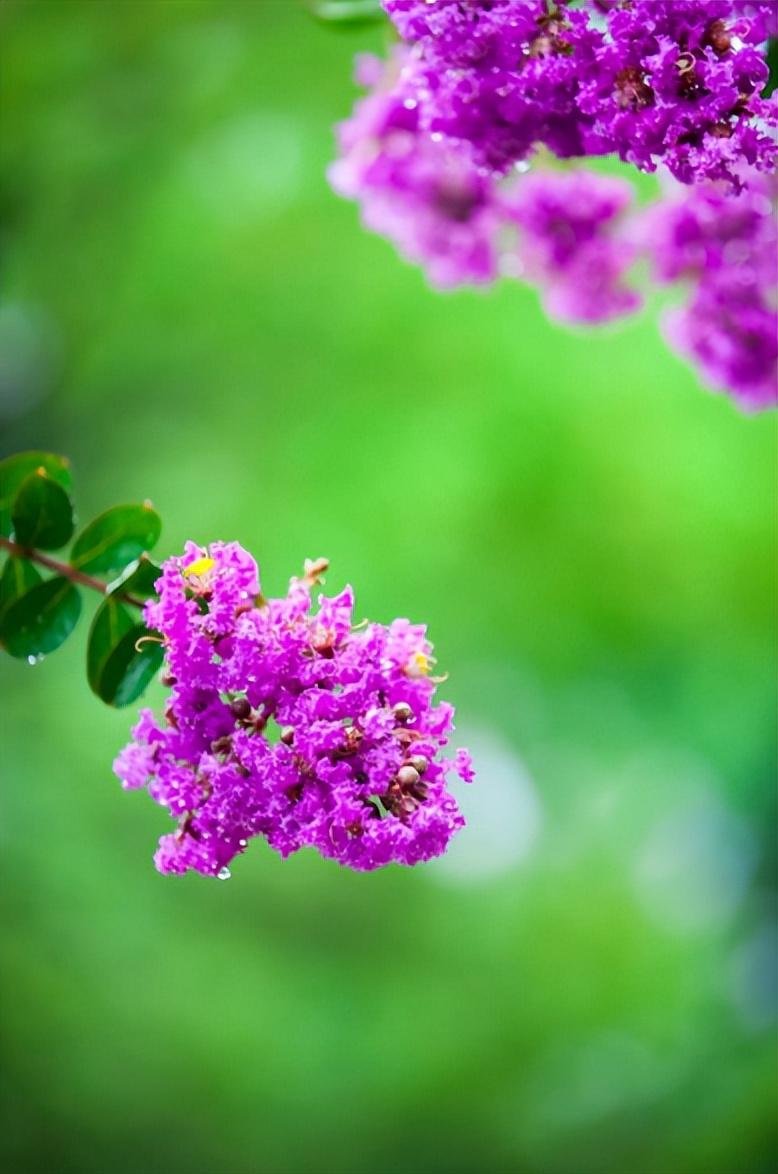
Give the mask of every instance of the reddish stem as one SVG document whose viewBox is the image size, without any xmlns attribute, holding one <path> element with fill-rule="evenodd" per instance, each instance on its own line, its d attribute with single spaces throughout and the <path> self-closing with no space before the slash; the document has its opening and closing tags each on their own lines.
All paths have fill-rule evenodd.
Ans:
<svg viewBox="0 0 778 1174">
<path fill-rule="evenodd" d="M 10 554 L 40 565 L 73 582 L 97 591 L 105 596 L 108 592 L 108 584 L 87 574 L 68 564 L 54 559 L 42 552 L 19 544 L 10 539 L 0 536 L 0 549 L 6 549 Z M 123 595 L 117 592 L 116 596 L 124 602 L 142 609 L 145 605 L 145 601 L 129 594 Z"/>
</svg>

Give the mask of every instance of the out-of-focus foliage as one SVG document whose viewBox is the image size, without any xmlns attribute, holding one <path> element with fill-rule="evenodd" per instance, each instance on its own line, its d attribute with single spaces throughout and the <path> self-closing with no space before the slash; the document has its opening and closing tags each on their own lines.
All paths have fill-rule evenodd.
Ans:
<svg viewBox="0 0 778 1174">
<path fill-rule="evenodd" d="M 79 639 L 39 665 L 1 663 L 3 788 L 2 1159 L 19 1174 L 212 1174 L 331 1174 L 622 1174 L 768 1174 L 775 1168 L 774 705 L 774 420 L 745 418 L 660 347 L 650 314 L 619 332 L 568 334 L 546 322 L 532 294 L 512 284 L 488 294 L 435 295 L 326 188 L 332 122 L 349 110 L 351 55 L 384 37 L 381 27 L 336 36 L 286 0 L 14 1 L 2 5 L 3 292 L 0 302 L 0 396 L 4 450 L 39 447 L 70 453 L 86 518 L 113 501 L 151 497 L 165 518 L 164 554 L 185 541 L 238 538 L 261 557 L 267 590 L 277 592 L 306 556 L 330 555 L 330 588 L 352 578 L 363 615 L 427 619 L 481 779 L 464 797 L 471 824 L 439 865 L 358 877 L 305 855 L 286 865 L 262 850 L 245 856 L 227 883 L 157 877 L 149 859 L 165 820 L 140 798 L 122 794 L 109 769 L 131 717 L 105 710 L 83 685 Z"/>
<path fill-rule="evenodd" d="M 352 26 L 361 23 L 385 22 L 387 18 L 381 4 L 381 0 L 307 0 L 307 6 L 312 15 L 323 22 L 339 27 L 346 25 Z"/>
</svg>

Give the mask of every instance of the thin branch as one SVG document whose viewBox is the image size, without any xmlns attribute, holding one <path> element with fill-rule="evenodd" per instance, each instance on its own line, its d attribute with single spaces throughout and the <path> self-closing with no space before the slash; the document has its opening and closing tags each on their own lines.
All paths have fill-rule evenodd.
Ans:
<svg viewBox="0 0 778 1174">
<path fill-rule="evenodd" d="M 103 595 L 108 595 L 108 584 L 81 571 L 67 563 L 61 562 L 36 549 L 26 547 L 0 535 L 0 549 L 6 549 L 10 554 L 40 565 L 73 582 L 97 591 Z M 145 600 L 128 594 L 123 594 L 116 592 L 115 597 L 123 602 L 142 609 L 145 605 Z"/>
</svg>

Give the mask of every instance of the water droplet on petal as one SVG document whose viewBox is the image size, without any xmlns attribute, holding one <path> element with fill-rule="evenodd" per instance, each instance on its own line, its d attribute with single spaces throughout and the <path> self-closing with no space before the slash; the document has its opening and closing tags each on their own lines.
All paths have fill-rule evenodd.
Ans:
<svg viewBox="0 0 778 1174">
<path fill-rule="evenodd" d="M 219 870 L 216 875 L 219 880 L 226 880 L 231 877 L 231 873 L 230 869 L 225 866 L 220 869 Z"/>
</svg>

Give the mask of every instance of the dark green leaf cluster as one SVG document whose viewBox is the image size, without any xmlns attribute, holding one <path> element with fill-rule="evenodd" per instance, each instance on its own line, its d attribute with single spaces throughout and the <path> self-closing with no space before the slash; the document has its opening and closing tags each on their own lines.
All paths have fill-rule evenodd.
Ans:
<svg viewBox="0 0 778 1174">
<path fill-rule="evenodd" d="M 149 503 L 114 506 L 98 516 L 77 534 L 65 562 L 48 554 L 69 545 L 76 529 L 70 469 L 66 458 L 38 451 L 16 454 L 0 462 L 0 550 L 7 554 L 0 578 L 0 644 L 9 655 L 32 662 L 60 647 L 75 628 L 82 610 L 82 588 L 92 589 L 104 596 L 91 622 L 87 645 L 87 674 L 90 687 L 104 702 L 117 706 L 128 705 L 142 693 L 162 662 L 163 651 L 159 636 L 146 628 L 138 611 L 152 594 L 160 571 L 147 553 L 158 543 L 162 520 Z"/>
</svg>

